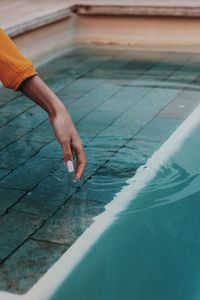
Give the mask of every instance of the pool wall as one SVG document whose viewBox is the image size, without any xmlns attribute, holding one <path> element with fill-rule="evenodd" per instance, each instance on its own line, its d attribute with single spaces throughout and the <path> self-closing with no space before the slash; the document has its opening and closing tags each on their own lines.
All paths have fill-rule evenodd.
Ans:
<svg viewBox="0 0 200 300">
<path fill-rule="evenodd" d="M 59 53 L 64 51 L 68 48 L 78 44 L 117 45 L 130 46 L 134 49 L 153 50 L 192 52 L 199 52 L 200 48 L 200 38 L 199 34 L 200 28 L 200 19 L 196 16 L 161 16 L 155 13 L 152 15 L 145 15 L 145 7 L 141 15 L 131 15 L 128 11 L 119 13 L 121 8 L 118 8 L 118 14 L 112 14 L 107 9 L 103 14 L 103 7 L 100 12 L 96 11 L 90 12 L 79 10 L 74 11 L 71 7 L 72 11 L 57 20 L 53 18 L 51 23 L 48 18 L 48 22 L 44 20 L 38 23 L 38 28 L 34 26 L 27 31 L 21 27 L 14 33 L 8 27 L 7 32 L 10 32 L 12 37 L 21 50 L 36 63 L 46 60 Z"/>
</svg>

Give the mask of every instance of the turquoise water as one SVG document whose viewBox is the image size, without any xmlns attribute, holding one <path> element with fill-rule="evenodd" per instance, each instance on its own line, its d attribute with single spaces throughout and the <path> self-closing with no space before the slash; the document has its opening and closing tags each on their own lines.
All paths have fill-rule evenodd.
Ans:
<svg viewBox="0 0 200 300">
<path fill-rule="evenodd" d="M 125 210 L 119 214 L 115 220 L 100 237 L 74 269 L 51 298 L 53 300 L 61 299 L 80 300 L 194 300 L 200 299 L 200 288 L 199 284 L 200 276 L 200 175 L 199 153 L 200 149 L 200 126 L 197 126 L 190 136 L 186 139 L 182 146 L 159 170 L 154 177 L 129 204 Z"/>
</svg>

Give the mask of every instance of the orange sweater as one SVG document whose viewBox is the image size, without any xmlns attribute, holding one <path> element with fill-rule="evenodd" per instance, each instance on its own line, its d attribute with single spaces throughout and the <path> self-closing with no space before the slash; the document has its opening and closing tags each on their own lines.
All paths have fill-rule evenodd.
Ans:
<svg viewBox="0 0 200 300">
<path fill-rule="evenodd" d="M 12 89 L 16 91 L 17 91 L 19 87 L 24 80 L 37 74 L 37 73 L 31 61 L 24 57 L 21 52 L 17 49 L 16 45 L 15 45 L 4 31 L 0 28 L 0 80 L 3 83 L 4 87 Z"/>
</svg>

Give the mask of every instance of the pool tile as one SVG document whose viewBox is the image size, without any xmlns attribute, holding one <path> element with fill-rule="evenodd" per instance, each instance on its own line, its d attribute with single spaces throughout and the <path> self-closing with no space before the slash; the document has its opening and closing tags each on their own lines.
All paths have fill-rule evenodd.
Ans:
<svg viewBox="0 0 200 300">
<path fill-rule="evenodd" d="M 7 147 L 0 151 L 0 153 L 1 167 L 7 169 L 14 169 L 24 162 L 25 161 L 30 158 L 39 151 L 39 149 L 43 147 L 44 143 L 39 143 L 32 141 L 28 140 L 25 136 L 9 145 Z"/>
<path fill-rule="evenodd" d="M 39 106 L 35 106 L 31 108 L 22 113 L 9 123 L 9 125 L 18 127 L 35 128 L 39 126 L 40 124 L 46 120 L 47 120 L 48 116 L 46 112 L 40 107 Z"/>
<path fill-rule="evenodd" d="M 15 204 L 20 198 L 21 197 L 25 194 L 25 191 L 23 191 L 12 189 L 0 188 L 0 207 L 0 215 L 1 215 L 6 212 L 7 209 Z"/>
<path fill-rule="evenodd" d="M 0 275 L 1 279 L 0 284 L 0 289 L 4 291 L 9 289 L 10 292 L 19 294 L 24 293 L 31 287 L 32 287 L 35 282 L 39 280 L 42 275 L 48 270 L 67 249 L 69 247 L 66 245 L 60 245 L 47 242 L 38 241 L 29 239 L 27 242 L 18 249 L 16 251 L 3 265 L 0 269 Z"/>
<path fill-rule="evenodd" d="M 0 187 L 16 188 L 24 190 L 30 190 L 34 188 L 39 182 L 51 172 L 55 171 L 59 166 L 61 162 L 59 159 L 45 158 L 36 157 L 29 160 L 24 164 L 20 166 L 0 181 Z"/>
<path fill-rule="evenodd" d="M 38 217 L 20 212 L 11 211 L 11 209 L 8 213 L 0 217 L 0 237 L 1 241 L 0 254 L 0 261 L 4 260 L 7 257 L 21 245 L 42 223 L 42 219 Z"/>
<path fill-rule="evenodd" d="M 184 91 L 178 95 L 174 100 L 173 102 L 172 102 L 161 111 L 159 115 L 162 116 L 169 118 L 177 119 L 181 119 L 183 120 L 187 118 L 191 113 L 199 104 L 200 103 L 199 92 L 193 91 Z"/>
<path fill-rule="evenodd" d="M 7 146 L 8 145 L 12 142 L 16 141 L 28 132 L 31 130 L 28 128 L 20 127 L 18 128 L 11 126 L 6 125 L 0 128 L 0 150 Z"/>
<path fill-rule="evenodd" d="M 35 233 L 33 237 L 36 239 L 54 242 L 61 244 L 65 244 L 70 245 L 78 238 L 93 221 L 92 218 L 100 213 L 104 210 L 103 206 L 99 203 L 92 201 L 88 201 L 85 199 L 81 199 L 73 197 L 58 211 L 54 217 L 50 218 L 40 230 Z"/>
<path fill-rule="evenodd" d="M 59 207 L 64 204 L 71 195 L 76 191 L 76 187 L 73 183 L 71 178 L 68 173 L 64 162 L 61 167 L 56 171 L 48 176 L 43 180 L 30 192 L 23 197 L 18 204 L 14 206 L 15 211 L 16 210 L 25 212 L 44 217 L 48 217 L 52 215 Z"/>
<path fill-rule="evenodd" d="M 173 119 L 167 118 L 161 116 L 157 116 L 142 129 L 136 136 L 138 139 L 150 141 L 156 141 L 162 143 L 175 131 L 181 123 L 181 120 L 177 119 Z"/>
<path fill-rule="evenodd" d="M 51 142 L 56 139 L 55 138 L 52 127 L 49 122 L 48 120 L 46 121 L 45 121 L 40 125 L 36 128 L 30 131 L 26 137 L 29 140 L 37 142 L 47 143 Z"/>
<path fill-rule="evenodd" d="M 6 176 L 10 171 L 11 170 L 1 169 L 0 167 L 0 179 Z"/>
</svg>

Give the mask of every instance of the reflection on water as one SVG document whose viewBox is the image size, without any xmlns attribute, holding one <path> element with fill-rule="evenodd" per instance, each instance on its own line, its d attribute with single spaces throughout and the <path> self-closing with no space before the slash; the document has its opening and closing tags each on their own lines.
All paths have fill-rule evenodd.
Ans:
<svg viewBox="0 0 200 300">
<path fill-rule="evenodd" d="M 66 295 L 73 300 L 123 300 L 197 300 L 200 296 L 199 282 L 200 272 L 200 219 L 199 215 L 200 205 L 200 172 L 199 161 L 200 141 L 199 137 L 200 131 L 199 125 L 185 142 L 180 150 L 173 155 L 157 173 L 156 175 L 136 197 L 123 212 L 119 214 L 114 223 L 103 234 L 73 271 L 62 286 L 51 299 L 65 299 Z M 103 181 L 105 189 L 111 185 L 111 181 L 105 179 L 101 182 L 97 181 L 101 186 Z"/>
</svg>

